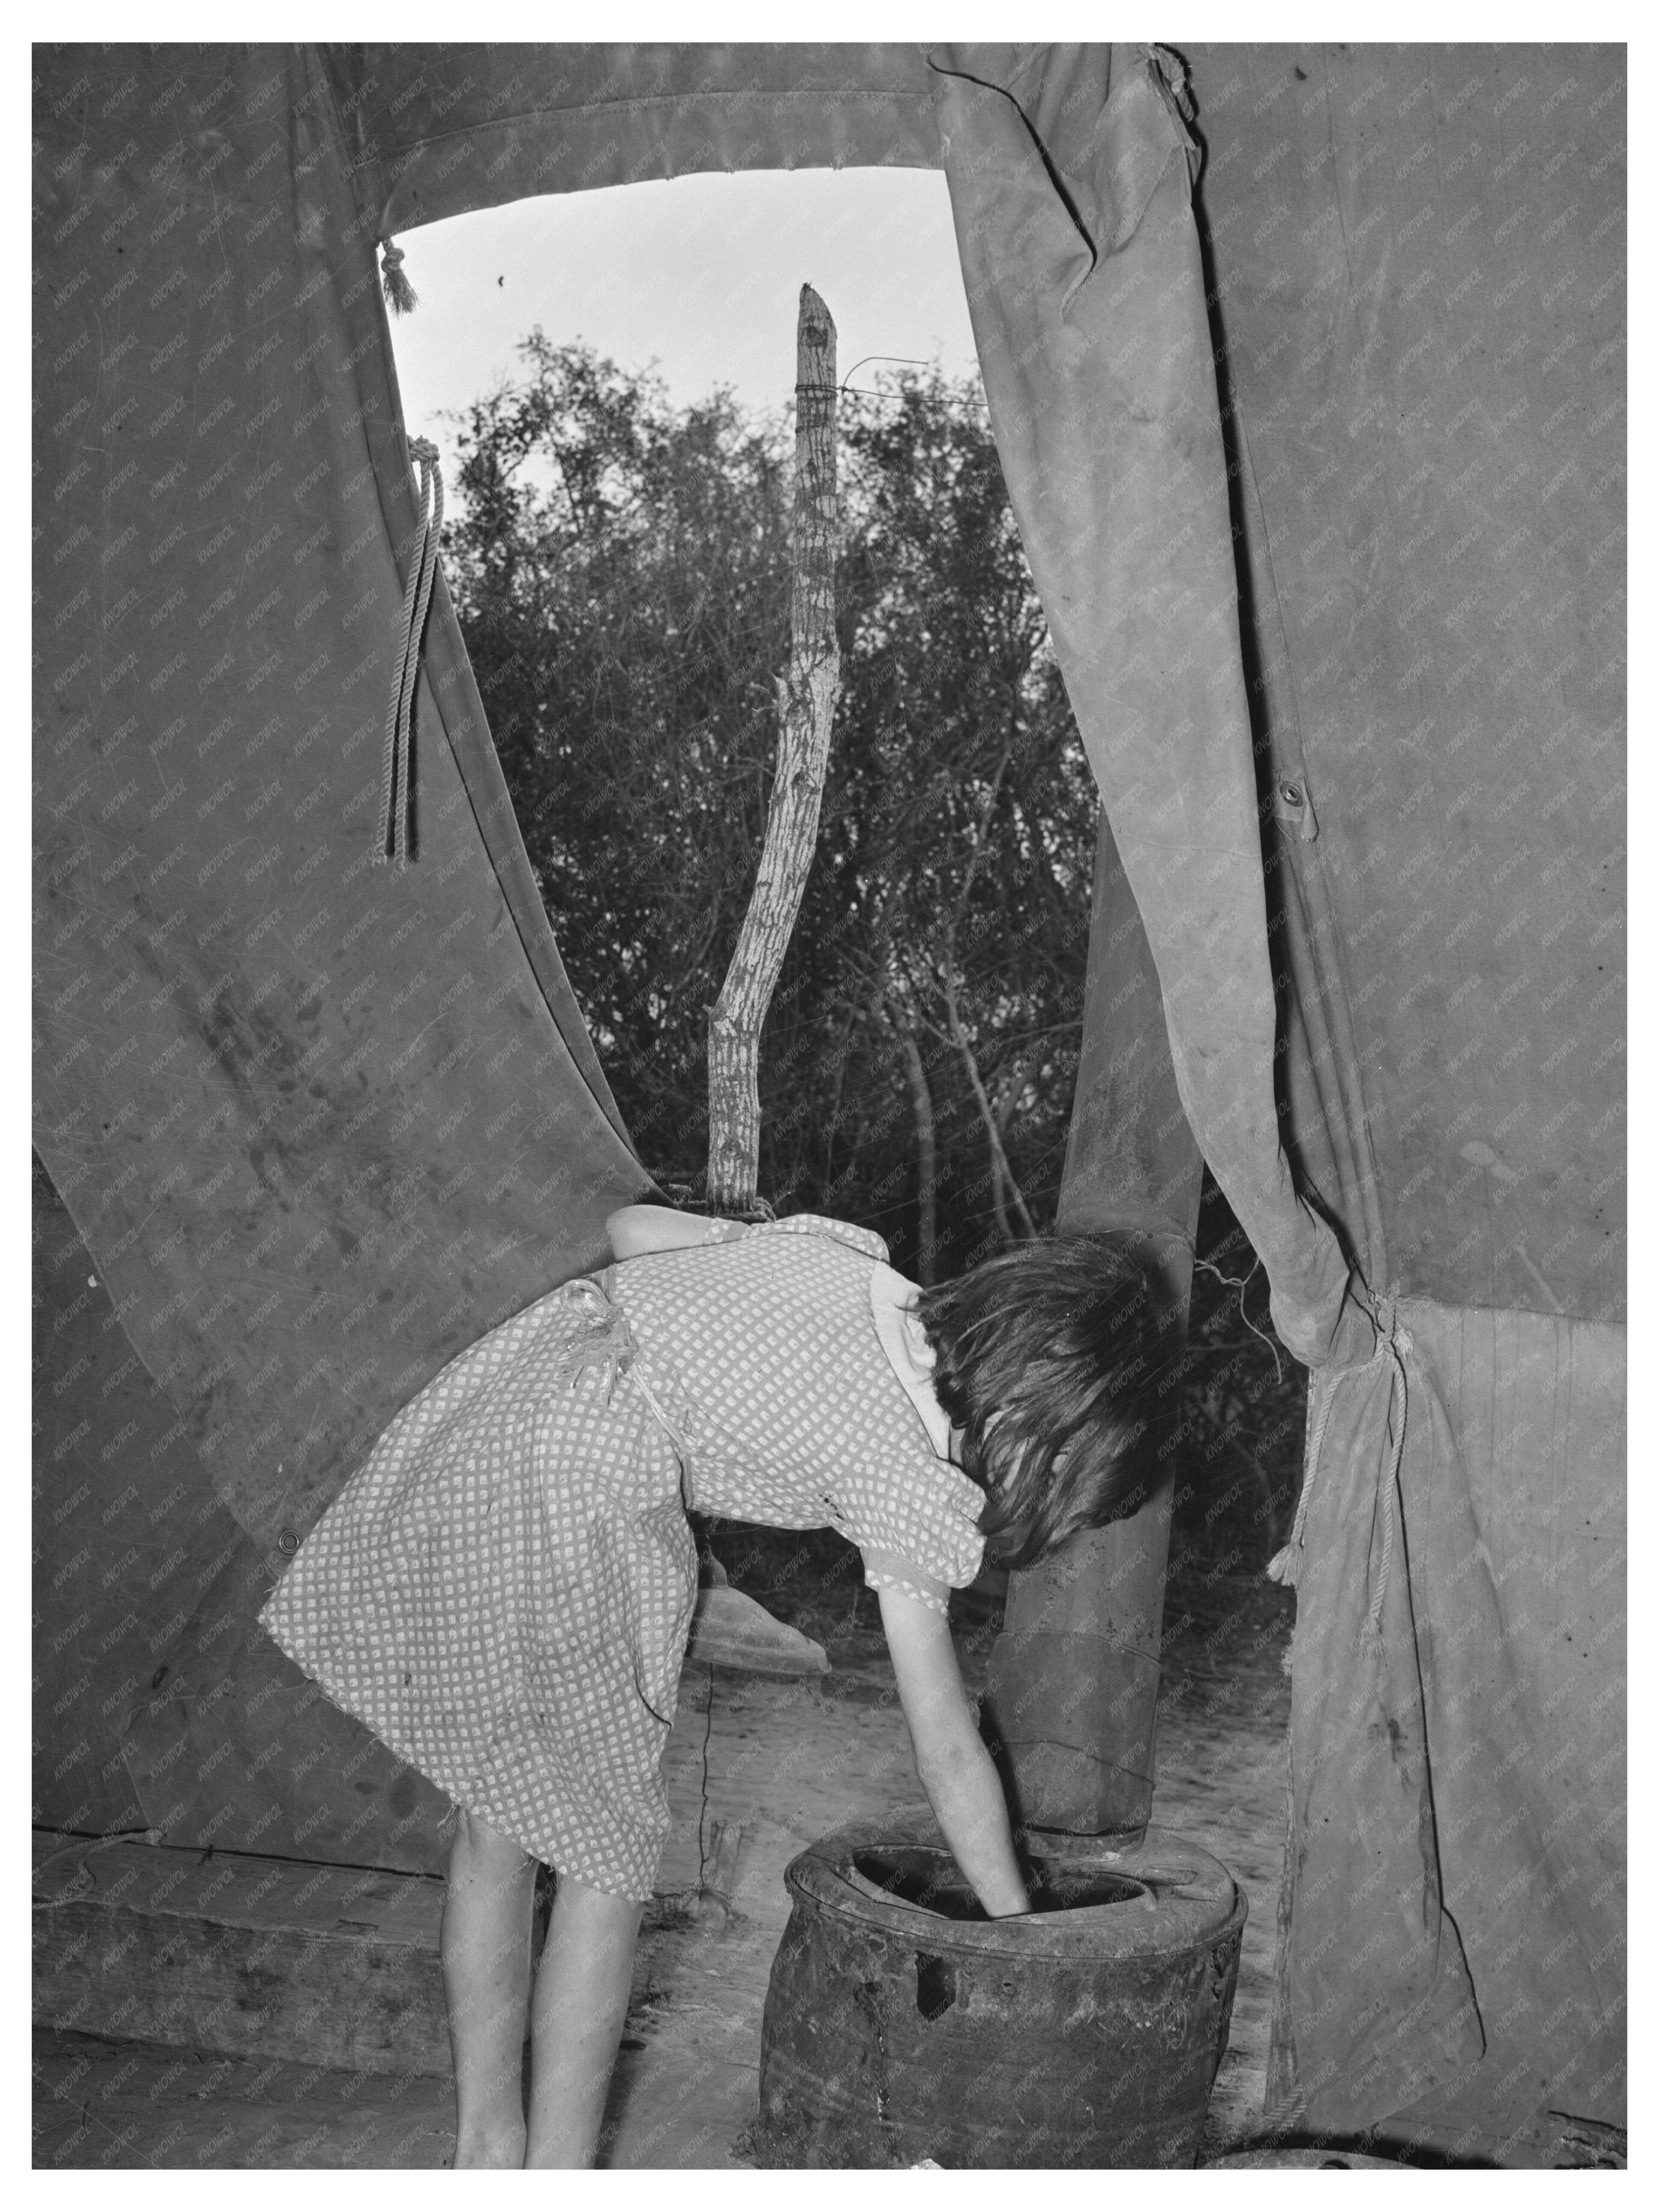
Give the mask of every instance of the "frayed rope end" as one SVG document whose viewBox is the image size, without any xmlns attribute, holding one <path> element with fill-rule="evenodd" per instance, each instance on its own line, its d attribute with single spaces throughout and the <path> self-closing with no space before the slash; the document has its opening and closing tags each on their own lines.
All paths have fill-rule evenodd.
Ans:
<svg viewBox="0 0 1659 2212">
<path fill-rule="evenodd" d="M 383 291 L 389 310 L 397 316 L 411 313 L 418 304 L 418 298 L 403 270 L 404 252 L 390 238 L 381 240 L 382 264 L 381 271 Z"/>
</svg>

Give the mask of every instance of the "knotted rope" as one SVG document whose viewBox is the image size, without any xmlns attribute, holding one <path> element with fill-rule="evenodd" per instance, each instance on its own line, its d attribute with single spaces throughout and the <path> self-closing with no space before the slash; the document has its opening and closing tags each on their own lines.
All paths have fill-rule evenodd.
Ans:
<svg viewBox="0 0 1659 2212">
<path fill-rule="evenodd" d="M 1408 1381 L 1404 1356 L 1413 1348 L 1410 1334 L 1398 1321 L 1395 1297 L 1379 1298 L 1371 1313 L 1378 1340 L 1372 1355 L 1363 1367 L 1316 1373 L 1302 1486 L 1290 1540 L 1268 1562 L 1266 1575 L 1277 1583 L 1293 1586 L 1299 1581 L 1307 1516 L 1337 1390 L 1348 1377 L 1365 1374 L 1384 1358 L 1392 1362 L 1387 1412 L 1394 1425 L 1386 1475 L 1380 1477 L 1376 1501 L 1382 1513 L 1380 1553 L 1361 1636 L 1371 1648 L 1381 1649 L 1382 1610 L 1397 1543 L 1397 1486 L 1403 1459 L 1408 1401 Z"/>
<path fill-rule="evenodd" d="M 384 742 L 382 804 L 374 862 L 380 866 L 394 856 L 404 868 L 416 854 L 412 755 L 412 711 L 421 643 L 432 590 L 443 510 L 443 489 L 437 447 L 427 439 L 416 438 L 410 442 L 410 455 L 419 463 L 421 510 L 409 569 Z"/>
<path fill-rule="evenodd" d="M 626 1311 L 608 1293 L 609 1270 L 599 1279 L 579 1278 L 563 1285 L 555 1296 L 586 1324 L 583 1331 L 568 1344 L 553 1373 L 556 1386 L 573 1391 L 584 1374 L 596 1369 L 602 1374 L 605 1403 L 611 1406 L 617 1384 L 624 1379 L 632 1384 L 668 1438 L 680 1463 L 683 1486 L 692 1456 L 682 1430 L 665 1409 L 638 1361 L 638 1349 Z"/>
<path fill-rule="evenodd" d="M 1396 1546 L 1397 1487 L 1402 1461 L 1407 1416 L 1408 1383 L 1404 1355 L 1413 1346 L 1409 1333 L 1398 1324 L 1393 1297 L 1380 1301 L 1376 1316 L 1379 1336 L 1378 1357 L 1386 1356 L 1392 1361 L 1388 1413 L 1394 1417 L 1396 1382 L 1399 1396 L 1398 1415 L 1394 1420 L 1394 1439 L 1389 1471 L 1382 1492 L 1383 1520 L 1381 1560 L 1363 1632 L 1370 1642 L 1379 1649 L 1382 1642 L 1382 1613 Z"/>
<path fill-rule="evenodd" d="M 382 257 L 381 276 L 384 295 L 391 313 L 400 315 L 412 312 L 419 302 L 408 276 L 403 272 L 404 252 L 388 237 L 380 240 Z"/>
<path fill-rule="evenodd" d="M 557 1388 L 573 1391 L 584 1374 L 595 1369 L 602 1374 L 605 1405 L 611 1407 L 617 1383 L 632 1370 L 638 1350 L 625 1312 L 609 1297 L 600 1280 L 580 1277 L 561 1286 L 553 1297 L 585 1324 L 583 1334 L 570 1340 L 554 1370 L 553 1379 Z"/>
</svg>

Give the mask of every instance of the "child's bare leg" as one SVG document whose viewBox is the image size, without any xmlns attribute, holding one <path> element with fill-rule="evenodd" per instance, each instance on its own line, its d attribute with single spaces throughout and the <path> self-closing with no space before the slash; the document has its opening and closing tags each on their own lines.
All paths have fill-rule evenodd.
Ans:
<svg viewBox="0 0 1659 2212">
<path fill-rule="evenodd" d="M 522 2050 L 530 1987 L 530 1947 L 536 1863 L 517 1844 L 463 1808 L 452 1850 L 441 1935 L 441 1954 L 456 2078 L 458 2117 L 455 2166 L 520 2166 L 523 2164 L 526 2132 L 521 2084 Z"/>
<path fill-rule="evenodd" d="M 561 1874 L 534 1993 L 531 2108 L 526 2167 L 586 2167 L 592 2165 L 604 2107 L 627 2008 L 641 1905 L 588 1887 Z"/>
</svg>

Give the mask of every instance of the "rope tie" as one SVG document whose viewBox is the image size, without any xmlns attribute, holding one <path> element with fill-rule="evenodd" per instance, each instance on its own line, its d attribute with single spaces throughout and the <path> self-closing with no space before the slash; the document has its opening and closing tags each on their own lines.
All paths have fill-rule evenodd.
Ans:
<svg viewBox="0 0 1659 2212">
<path fill-rule="evenodd" d="M 573 1391 L 584 1374 L 595 1369 L 602 1373 L 605 1405 L 611 1407 L 617 1382 L 632 1371 L 637 1349 L 626 1313 L 607 1297 L 600 1283 L 590 1279 L 577 1279 L 560 1287 L 555 1299 L 586 1323 L 584 1332 L 567 1346 L 553 1372 L 556 1387 Z"/>
<path fill-rule="evenodd" d="M 1378 1498 L 1382 1516 L 1379 1562 L 1361 1635 L 1370 1647 L 1381 1649 L 1382 1614 L 1397 1542 L 1397 1485 L 1403 1458 L 1409 1388 L 1404 1355 L 1413 1348 L 1410 1333 L 1398 1323 L 1395 1297 L 1379 1299 L 1372 1311 L 1378 1342 L 1366 1369 L 1344 1370 L 1328 1376 L 1316 1372 L 1314 1381 L 1316 1400 L 1304 1459 L 1304 1478 L 1290 1540 L 1269 1561 L 1265 1573 L 1274 1582 L 1293 1587 L 1299 1579 L 1308 1512 L 1338 1387 L 1349 1375 L 1363 1373 L 1385 1358 L 1392 1363 L 1388 1410 L 1393 1417 L 1398 1385 L 1398 1408 L 1386 1477 L 1380 1479 Z"/>
<path fill-rule="evenodd" d="M 1299 1556 L 1303 1549 L 1308 1509 L 1339 1377 L 1316 1372 L 1313 1382 L 1316 1404 L 1304 1451 L 1304 1475 L 1290 1539 L 1269 1561 L 1265 1571 L 1267 1578 L 1283 1585 L 1294 1586 L 1299 1578 Z"/>
<path fill-rule="evenodd" d="M 1404 1356 L 1413 1343 L 1408 1331 L 1398 1325 L 1394 1297 L 1380 1300 L 1376 1317 L 1380 1338 L 1377 1357 L 1387 1356 L 1392 1361 L 1388 1411 L 1392 1417 L 1395 1410 L 1395 1385 L 1398 1382 L 1399 1407 L 1388 1474 L 1382 1487 L 1382 1525 L 1381 1559 L 1363 1632 L 1369 1644 L 1379 1650 L 1382 1642 L 1382 1612 L 1396 1548 L 1397 1485 L 1403 1458 L 1408 1398 L 1408 1383 Z"/>
<path fill-rule="evenodd" d="M 402 868 L 416 857 L 412 752 L 412 713 L 422 637 L 429 605 L 443 513 L 443 489 L 437 448 L 431 441 L 418 437 L 410 442 L 409 453 L 420 467 L 420 513 L 408 574 L 384 741 L 382 803 L 374 863 L 381 866 L 394 856 Z"/>
<path fill-rule="evenodd" d="M 418 303 L 412 284 L 403 270 L 404 252 L 387 236 L 380 240 L 382 258 L 381 276 L 384 296 L 391 313 L 400 315 L 412 312 Z"/>
<path fill-rule="evenodd" d="M 603 1375 L 605 1404 L 610 1407 L 618 1382 L 625 1379 L 635 1389 L 672 1446 L 681 1467 L 683 1483 L 693 1456 L 681 1429 L 665 1410 L 638 1362 L 638 1349 L 626 1311 L 609 1295 L 604 1280 L 583 1278 L 563 1285 L 556 1296 L 586 1324 L 583 1333 L 567 1347 L 554 1373 L 556 1386 L 573 1391 L 584 1373 L 597 1369 Z"/>
</svg>

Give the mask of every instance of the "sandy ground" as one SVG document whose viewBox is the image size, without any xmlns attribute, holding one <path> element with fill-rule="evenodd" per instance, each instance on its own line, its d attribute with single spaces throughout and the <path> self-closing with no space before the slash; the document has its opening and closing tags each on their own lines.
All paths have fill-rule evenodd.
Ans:
<svg viewBox="0 0 1659 2212">
<path fill-rule="evenodd" d="M 769 1681 L 706 1670 L 687 1671 L 667 1765 L 676 1823 L 659 1882 L 665 1893 L 693 1890 L 726 1830 L 719 1869 L 732 1908 L 711 1903 L 696 1916 L 665 1908 L 641 1941 L 629 2021 L 607 2115 L 602 2162 L 614 2168 L 720 2168 L 745 2165 L 745 2134 L 757 2116 L 762 2008 L 772 1958 L 788 1913 L 783 1869 L 802 1846 L 846 1821 L 921 1802 L 872 1599 L 847 1583 L 799 1618 L 830 1650 L 831 1672 L 810 1682 Z M 446 2081 L 356 2074 L 40 2030 L 34 2035 L 34 2164 L 45 2167 L 415 2167 L 443 2166 L 453 2151 L 453 2096 Z M 1284 1831 L 1289 1595 L 1255 1578 L 1172 1588 L 1167 1616 L 1154 1821 L 1188 1836 L 1230 1867 L 1249 1902 L 1230 2048 L 1215 2086 L 1203 2160 L 1224 2157 L 1259 2125 L 1265 2079 L 1273 1925 Z M 958 1642 L 970 1687 L 981 1679 L 994 1622 L 958 1623 Z"/>
</svg>

